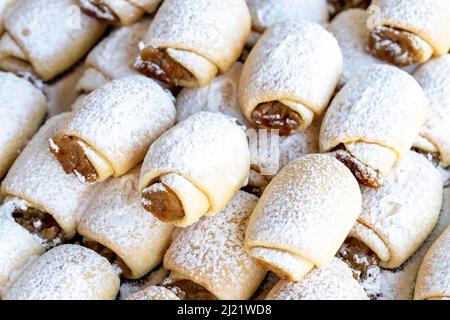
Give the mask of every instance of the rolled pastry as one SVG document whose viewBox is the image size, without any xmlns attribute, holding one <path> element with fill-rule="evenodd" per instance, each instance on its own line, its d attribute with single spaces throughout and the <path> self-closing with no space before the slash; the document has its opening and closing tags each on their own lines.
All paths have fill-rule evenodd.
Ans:
<svg viewBox="0 0 450 320">
<path fill-rule="evenodd" d="M 415 300 L 450 300 L 450 225 L 431 247 L 425 256 L 418 273 L 415 290 L 414 297 Z"/>
<path fill-rule="evenodd" d="M 27 262 L 32 257 L 42 254 L 45 250 L 40 240 L 25 229 L 16 222 L 11 214 L 16 206 L 20 206 L 21 202 L 17 200 L 7 199 L 0 207 L 0 297 L 2 297 L 2 293 L 10 280 L 14 277 L 14 273 L 19 271 Z"/>
<path fill-rule="evenodd" d="M 248 120 L 260 127 L 270 129 L 278 129 L 281 135 L 286 135 L 306 129 L 312 122 L 315 117 L 320 115 L 328 105 L 341 76 L 343 65 L 343 58 L 338 44 L 335 38 L 318 24 L 302 20 L 276 24 L 266 31 L 251 52 L 245 63 L 239 85 L 239 98 L 242 109 Z"/>
<path fill-rule="evenodd" d="M 441 161 L 441 166 L 446 167 L 450 166 L 450 136 L 449 132 L 450 124 L 450 53 L 443 57 L 433 59 L 418 69 L 414 74 L 414 76 L 424 90 L 428 98 L 430 106 L 425 124 L 414 146 L 423 151 L 436 154 Z"/>
<path fill-rule="evenodd" d="M 397 160 L 403 157 L 412 146 L 425 120 L 428 102 L 423 90 L 413 77 L 398 68 L 386 65 L 373 65 L 363 69 L 346 84 L 333 100 L 323 120 L 320 135 L 320 147 L 322 152 L 336 151 L 337 158 L 350 168 L 360 183 L 374 188 L 378 188 L 383 185 L 383 180 L 389 173 Z"/>
<path fill-rule="evenodd" d="M 105 182 L 96 193 L 85 212 L 78 226 L 78 232 L 83 238 L 84 245 L 103 255 L 120 268 L 125 277 L 133 279 L 141 278 L 155 267 L 162 262 L 163 256 L 170 243 L 173 226 L 160 221 L 148 213 L 140 204 L 140 198 L 138 190 L 139 176 L 139 168 L 135 168 L 131 173 L 119 178 L 113 178 Z"/>
<path fill-rule="evenodd" d="M 349 237 L 358 239 L 368 247 L 377 255 L 381 267 L 390 269 L 399 267 L 418 249 L 428 236 L 436 224 L 438 219 L 442 204 L 443 187 L 439 172 L 435 168 L 425 157 L 411 151 L 400 161 L 396 165 L 386 180 L 384 186 L 377 190 L 363 186 L 362 191 L 363 200 L 362 213 L 359 217 L 357 222 L 349 234 Z"/>
<path fill-rule="evenodd" d="M 136 67 L 139 72 L 175 86 L 192 87 L 201 87 L 210 83 L 217 74 L 226 72 L 239 57 L 251 30 L 251 18 L 245 0 L 230 0 L 226 1 L 208 0 L 165 0 L 158 11 L 142 45 L 140 55 L 136 63 Z"/>
<path fill-rule="evenodd" d="M 314 267 L 324 268 L 330 263 L 352 227 L 361 211 L 361 193 L 357 182 L 349 170 L 341 163 L 332 157 L 327 155 L 314 154 L 305 156 L 285 166 L 266 188 L 252 215 L 246 232 L 245 245 L 247 252 L 262 264 L 282 278 L 292 281 L 298 281 Z"/>
<path fill-rule="evenodd" d="M 81 183 L 73 176 L 66 175 L 57 161 L 50 153 L 48 149 L 48 139 L 58 132 L 60 124 L 68 117 L 66 113 L 52 118 L 40 129 L 17 159 L 1 184 L 1 192 L 4 196 L 13 197 L 21 200 L 21 205 L 16 207 L 9 214 L 14 216 L 15 220 L 30 232 L 39 236 L 46 247 L 51 247 L 72 238 L 76 232 L 76 225 L 83 210 L 83 205 L 88 193 L 92 190 L 91 186 Z"/>
<path fill-rule="evenodd" d="M 244 131 L 235 123 L 234 119 L 220 113 L 200 112 L 183 121 L 160 137 L 150 148 L 142 166 L 140 180 L 140 189 L 144 208 L 163 221 L 170 222 L 179 227 L 185 227 L 196 222 L 205 214 L 212 215 L 222 210 L 241 187 L 247 184 L 250 166 L 250 158 L 247 139 Z"/>
<path fill-rule="evenodd" d="M 6 13 L 7 15 L 7 10 L 18 0 L 4 0 L 0 2 L 0 35 L 3 33 L 4 29 L 4 20 Z"/>
<path fill-rule="evenodd" d="M 41 0 L 39 1 L 19 1 L 8 13 L 4 20 L 5 32 L 0 39 L 0 68 L 16 73 L 21 72 L 30 72 L 45 81 L 49 80 L 66 70 L 79 61 L 101 36 L 106 27 L 89 17 L 80 14 L 75 9 L 76 0 Z"/>
<path fill-rule="evenodd" d="M 146 19 L 130 26 L 126 26 L 116 29 L 106 38 L 101 41 L 88 55 L 85 62 L 86 68 L 82 76 L 77 85 L 77 91 L 83 93 L 88 93 L 95 90 L 102 85 L 112 80 L 136 74 L 138 73 L 134 68 L 134 62 L 138 52 L 138 44 L 143 38 L 150 24 L 150 20 Z"/>
<path fill-rule="evenodd" d="M 373 0 L 371 5 L 374 9 L 374 15 L 369 22 L 369 27 L 371 31 L 369 44 L 372 54 L 383 60 L 402 66 L 411 65 L 417 63 L 424 63 L 433 56 L 442 56 L 448 53 L 450 48 L 450 30 L 448 27 L 450 23 L 450 2 L 446 0 L 412 0 L 408 1 L 400 0 Z"/>
<path fill-rule="evenodd" d="M 157 8 L 161 0 L 79 0 L 79 5 L 84 13 L 95 18 L 104 23 L 118 25 L 129 25 L 135 22 L 146 13 L 153 13 Z"/>
<path fill-rule="evenodd" d="M 368 300 L 368 296 L 360 285 L 353 277 L 350 268 L 343 262 L 337 258 L 333 258 L 330 264 L 322 269 L 315 268 L 304 277 L 301 281 L 296 283 L 283 280 L 276 284 L 274 288 L 269 293 L 265 300 Z"/>
<path fill-rule="evenodd" d="M 126 300 L 143 300 L 147 301 L 154 300 L 180 300 L 180 298 L 174 293 L 170 290 L 163 287 L 155 286 L 149 286 L 127 297 Z"/>
<path fill-rule="evenodd" d="M 83 98 L 78 106 L 72 112 L 62 127 L 61 131 L 50 140 L 50 149 L 67 173 L 74 173 L 81 181 L 91 183 L 104 180 L 111 176 L 117 177 L 125 174 L 142 161 L 149 147 L 159 136 L 173 125 L 175 118 L 175 109 L 171 94 L 152 80 L 139 75 L 135 75 L 111 81 Z"/>
<path fill-rule="evenodd" d="M 366 25 L 370 15 L 364 10 L 360 9 L 350 9 L 339 14 L 333 19 L 329 25 L 329 29 L 337 39 L 343 54 L 344 62 L 344 69 L 340 83 L 342 87 L 347 82 L 363 68 L 373 64 L 381 64 L 385 62 L 371 55 L 367 50 L 368 43 L 370 32 Z"/>
<path fill-rule="evenodd" d="M 114 269 L 107 260 L 91 250 L 77 245 L 63 245 L 54 248 L 43 255 L 35 261 L 23 272 L 6 293 L 4 297 L 5 300 L 114 300 L 119 290 L 120 281 Z"/>
<path fill-rule="evenodd" d="M 38 129 L 42 122 L 46 112 L 46 98 L 40 91 L 27 81 L 10 73 L 0 72 L 0 119 L 1 123 L 0 130 L 0 179 L 4 176 L 15 159 L 30 139 Z"/>
<path fill-rule="evenodd" d="M 252 20 L 252 29 L 262 33 L 266 29 L 277 23 L 284 22 L 290 20 L 299 20 L 304 19 L 313 22 L 321 24 L 327 23 L 329 17 L 327 0 L 250 0 L 246 0 L 247 4 L 249 8 Z"/>
<path fill-rule="evenodd" d="M 205 217 L 196 224 L 183 230 L 178 234 L 169 248 L 164 258 L 164 267 L 172 271 L 171 276 L 177 281 L 171 285 L 177 287 L 185 294 L 185 299 L 194 299 L 195 292 L 188 290 L 193 288 L 192 282 L 200 287 L 199 292 L 205 291 L 214 297 L 221 300 L 246 300 L 251 297 L 265 277 L 266 271 L 247 255 L 244 248 L 243 241 L 249 217 L 257 202 L 258 198 L 240 190 L 235 197 L 225 209 L 213 217 Z"/>
</svg>

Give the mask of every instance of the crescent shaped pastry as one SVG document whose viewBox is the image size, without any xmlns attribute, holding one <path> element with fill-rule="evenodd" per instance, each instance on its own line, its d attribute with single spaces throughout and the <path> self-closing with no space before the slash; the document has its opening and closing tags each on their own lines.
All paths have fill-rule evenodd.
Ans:
<svg viewBox="0 0 450 320">
<path fill-rule="evenodd" d="M 47 102 L 45 96 L 40 91 L 27 81 L 10 73 L 0 72 L 0 119 L 1 123 L 0 130 L 0 179 L 4 176 L 20 152 L 38 129 L 42 122 L 45 115 Z"/>
<path fill-rule="evenodd" d="M 2 195 L 20 199 L 22 204 L 16 207 L 9 214 L 13 216 L 17 222 L 32 233 L 38 235 L 47 248 L 72 238 L 76 232 L 76 224 L 83 210 L 83 205 L 88 193 L 92 190 L 91 186 L 80 182 L 76 177 L 67 175 L 56 160 L 50 153 L 48 149 L 48 141 L 54 134 L 58 133 L 59 127 L 69 115 L 63 114 L 52 118 L 40 129 L 17 159 L 2 182 L 1 187 Z"/>
<path fill-rule="evenodd" d="M 165 0 L 159 9 L 141 47 L 140 56 L 136 63 L 137 71 L 172 85 L 186 87 L 201 87 L 210 83 L 217 74 L 226 72 L 239 57 L 251 30 L 251 18 L 245 0 L 230 0 L 226 1 L 208 0 Z"/>
<path fill-rule="evenodd" d="M 329 18 L 328 9 L 328 5 L 326 0 L 246 0 L 247 4 L 249 8 L 252 20 L 252 29 L 262 33 L 266 29 L 277 23 L 284 22 L 290 20 L 309 20 L 309 21 L 321 24 L 327 23 Z"/>
<path fill-rule="evenodd" d="M 422 66 L 414 73 L 414 76 L 424 90 L 428 98 L 430 106 L 426 120 L 419 137 L 414 145 L 417 148 L 422 151 L 436 154 L 441 162 L 441 166 L 446 167 L 450 166 L 450 136 L 449 132 L 450 124 L 450 53 L 440 58 L 433 59 Z"/>
<path fill-rule="evenodd" d="M 171 276 L 176 281 L 170 285 L 176 287 L 183 292 L 184 298 L 188 300 L 194 299 L 196 292 L 192 289 L 193 285 L 188 283 L 195 284 L 214 297 L 221 300 L 245 300 L 251 297 L 265 277 L 266 271 L 248 256 L 244 248 L 243 241 L 249 217 L 259 198 L 240 190 L 227 207 L 215 216 L 202 218 L 198 223 L 180 231 L 169 248 L 164 258 L 164 266 L 171 271 Z"/>
<path fill-rule="evenodd" d="M 144 208 L 161 220 L 172 223 L 179 227 L 185 227 L 196 222 L 205 214 L 212 215 L 222 210 L 233 197 L 240 188 L 247 184 L 250 166 L 250 156 L 247 139 L 244 131 L 235 123 L 234 119 L 220 113 L 200 112 L 180 123 L 160 137 L 150 148 L 142 166 L 140 180 L 140 188 Z"/>
<path fill-rule="evenodd" d="M 364 290 L 354 278 L 350 269 L 346 264 L 337 258 L 333 258 L 330 264 L 322 269 L 315 268 L 310 272 L 300 281 L 296 283 L 283 280 L 276 284 L 274 288 L 269 293 L 265 300 L 368 300 L 368 297 Z"/>
<path fill-rule="evenodd" d="M 373 65 L 363 69 L 346 84 L 333 100 L 323 120 L 320 135 L 320 148 L 322 152 L 336 151 L 337 158 L 349 167 L 361 184 L 376 188 L 383 186 L 383 181 L 397 161 L 404 156 L 412 146 L 425 120 L 428 105 L 428 101 L 423 90 L 414 78 L 398 68 L 386 65 Z"/>
<path fill-rule="evenodd" d="M 125 174 L 142 161 L 149 147 L 159 136 L 173 125 L 176 113 L 172 95 L 154 81 L 140 75 L 135 75 L 111 81 L 83 98 L 67 119 L 60 132 L 50 140 L 50 149 L 67 173 L 75 173 L 82 181 L 91 183 L 102 181 L 111 176 L 117 177 Z"/>
<path fill-rule="evenodd" d="M 446 0 L 373 0 L 370 7 L 374 9 L 369 22 L 369 27 L 371 30 L 369 44 L 372 54 L 383 60 L 393 63 L 400 66 L 405 66 L 428 61 L 433 56 L 442 56 L 448 53 L 450 48 L 450 31 L 448 27 L 450 23 L 450 2 Z"/>
<path fill-rule="evenodd" d="M 414 152 L 409 152 L 402 160 L 398 162 L 386 180 L 384 185 L 378 190 L 362 186 L 362 213 L 359 217 L 358 221 L 351 231 L 349 237 L 358 239 L 368 247 L 377 255 L 381 267 L 391 269 L 399 267 L 416 251 L 429 235 L 437 222 L 442 205 L 443 187 L 439 172 L 435 168 L 426 158 Z"/>
<path fill-rule="evenodd" d="M 0 35 L 3 33 L 4 29 L 4 20 L 6 13 L 7 15 L 7 10 L 18 0 L 3 0 L 0 4 Z"/>
<path fill-rule="evenodd" d="M 298 281 L 314 267 L 324 268 L 329 264 L 350 231 L 361 211 L 361 194 L 358 183 L 349 170 L 341 163 L 332 157 L 327 155 L 314 154 L 305 156 L 285 166 L 266 188 L 251 217 L 246 233 L 245 246 L 248 253 L 269 269 L 277 274 L 280 278 L 292 281 Z"/>
<path fill-rule="evenodd" d="M 375 64 L 381 64 L 385 62 L 371 55 L 367 50 L 368 43 L 370 32 L 367 28 L 367 22 L 369 18 L 369 14 L 365 10 L 359 9 L 351 9 L 340 13 L 330 22 L 328 29 L 336 38 L 341 48 L 344 60 L 344 68 L 340 84 L 342 86 L 347 82 L 363 68 Z"/>
<path fill-rule="evenodd" d="M 46 82 L 68 69 L 82 58 L 103 34 L 105 27 L 94 19 L 80 14 L 73 8 L 77 8 L 75 0 L 42 0 L 40 1 L 20 1 L 8 12 L 4 22 L 5 32 L 0 39 L 0 68 L 16 73 L 25 72 L 30 72 Z"/>
<path fill-rule="evenodd" d="M 86 68 L 77 85 L 77 90 L 82 93 L 88 93 L 95 90 L 102 85 L 112 80 L 117 79 L 136 74 L 138 73 L 134 68 L 134 64 L 135 58 L 139 52 L 138 45 L 143 38 L 151 22 L 148 18 L 130 26 L 126 26 L 116 29 L 107 37 L 100 42 L 88 55 L 85 62 Z"/>
<path fill-rule="evenodd" d="M 154 300 L 180 300 L 180 298 L 174 293 L 170 290 L 163 287 L 154 286 L 150 286 L 148 287 L 143 289 L 127 297 L 125 300 L 143 300 L 147 301 Z"/>
<path fill-rule="evenodd" d="M 95 18 L 104 23 L 116 25 L 130 25 L 137 21 L 146 13 L 153 13 L 157 8 L 161 0 L 79 0 L 79 5 L 84 13 Z"/>
<path fill-rule="evenodd" d="M 63 245 L 54 248 L 42 255 L 28 267 L 24 271 L 7 291 L 4 297 L 5 300 L 114 300 L 119 290 L 120 281 L 114 269 L 107 260 L 91 250 L 77 245 Z"/>
<path fill-rule="evenodd" d="M 269 129 L 278 129 L 281 135 L 286 135 L 306 129 L 312 122 L 315 117 L 320 115 L 328 105 L 341 76 L 343 65 L 342 53 L 336 40 L 331 34 L 318 24 L 300 20 L 280 23 L 273 26 L 266 31 L 251 52 L 244 65 L 239 85 L 239 100 L 243 111 L 248 120 L 259 127 Z"/>
<path fill-rule="evenodd" d="M 417 276 L 414 298 L 416 300 L 446 300 L 450 299 L 450 225 L 431 247 L 425 256 Z"/>
<path fill-rule="evenodd" d="M 78 226 L 78 232 L 83 238 L 84 245 L 99 253 L 121 269 L 124 277 L 134 279 L 140 278 L 162 262 L 163 256 L 170 243 L 173 226 L 160 221 L 145 210 L 140 204 L 140 198 L 138 190 L 139 176 L 139 167 L 128 174 L 119 178 L 113 178 L 105 182 L 99 189 L 86 210 Z"/>
</svg>

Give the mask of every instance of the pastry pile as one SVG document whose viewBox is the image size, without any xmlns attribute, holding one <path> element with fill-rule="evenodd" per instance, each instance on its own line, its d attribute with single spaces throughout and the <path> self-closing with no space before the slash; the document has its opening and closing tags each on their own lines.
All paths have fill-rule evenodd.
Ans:
<svg viewBox="0 0 450 320">
<path fill-rule="evenodd" d="M 396 273 L 423 251 L 411 299 L 450 300 L 450 229 L 443 194 L 448 191 L 446 168 L 450 166 L 450 0 L 406 0 L 340 1 L 294 0 L 2 0 L 0 7 L 0 299 L 249 300 L 363 300 L 383 298 L 383 293 L 368 289 L 382 271 Z M 140 283 L 134 291 L 126 293 L 120 287 L 130 283 Z"/>
</svg>

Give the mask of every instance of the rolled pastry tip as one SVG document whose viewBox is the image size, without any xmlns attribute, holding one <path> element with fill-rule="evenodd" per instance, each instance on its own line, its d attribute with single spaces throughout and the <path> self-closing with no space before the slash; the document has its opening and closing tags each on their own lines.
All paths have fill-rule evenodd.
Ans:
<svg viewBox="0 0 450 320">
<path fill-rule="evenodd" d="M 450 166 L 450 136 L 448 133 L 450 126 L 450 53 L 440 58 L 436 58 L 431 60 L 417 70 L 413 75 L 422 87 L 429 101 L 429 110 L 426 120 L 419 137 L 414 144 L 415 147 L 422 151 L 435 154 L 440 161 L 441 167 L 446 167 Z"/>
<path fill-rule="evenodd" d="M 113 178 L 105 182 L 96 193 L 83 215 L 78 226 L 78 232 L 83 238 L 83 244 L 105 257 L 112 263 L 121 269 L 123 277 L 133 279 L 140 278 L 153 269 L 162 262 L 163 256 L 170 243 L 173 225 L 162 222 L 147 212 L 140 204 L 140 198 L 138 190 L 139 176 L 139 167 L 128 174 L 119 178 Z"/>
<path fill-rule="evenodd" d="M 339 13 L 330 23 L 328 29 L 337 39 L 343 54 L 344 62 L 344 68 L 340 84 L 341 87 L 363 68 L 373 64 L 381 64 L 386 62 L 375 57 L 368 52 L 367 49 L 370 32 L 367 28 L 367 21 L 370 16 L 365 10 L 359 9 L 352 9 Z"/>
<path fill-rule="evenodd" d="M 140 178 L 140 190 L 142 197 L 141 202 L 145 209 L 163 221 L 169 222 L 179 227 L 185 227 L 196 222 L 204 215 L 211 215 L 223 210 L 239 189 L 247 184 L 250 167 L 250 156 L 246 134 L 242 128 L 236 124 L 234 119 L 220 113 L 200 112 L 181 122 L 163 135 L 150 147 L 142 166 Z"/>
<path fill-rule="evenodd" d="M 31 257 L 41 255 L 45 250 L 40 240 L 29 232 L 14 220 L 12 213 L 15 209 L 16 206 L 20 206 L 22 202 L 12 199 L 6 199 L 4 203 L 0 207 L 0 297 L 2 297 L 2 293 L 7 286 L 8 282 L 14 278 L 15 274 L 24 267 Z"/>
<path fill-rule="evenodd" d="M 18 207 L 11 213 L 19 224 L 32 233 L 38 236 L 47 247 L 51 247 L 72 238 L 76 232 L 76 227 L 79 217 L 83 211 L 83 206 L 88 194 L 92 190 L 92 186 L 79 182 L 76 177 L 66 175 L 62 168 L 48 150 L 48 139 L 58 132 L 60 126 L 69 114 L 62 114 L 49 119 L 40 129 L 17 159 L 2 182 L 1 187 L 1 194 L 7 197 L 13 197 L 21 200 L 22 205 Z"/>
<path fill-rule="evenodd" d="M 4 176 L 20 152 L 38 129 L 44 118 L 46 111 L 47 101 L 43 93 L 27 81 L 10 73 L 0 72 L 0 119 L 2 124 L 0 127 L 0 179 Z"/>
<path fill-rule="evenodd" d="M 363 289 L 353 277 L 351 270 L 346 264 L 337 258 L 333 258 L 330 264 L 323 269 L 315 268 L 304 277 L 301 281 L 296 283 L 283 280 L 276 284 L 274 288 L 269 293 L 265 300 L 368 300 L 369 298 Z"/>
<path fill-rule="evenodd" d="M 86 59 L 85 64 L 86 68 L 77 85 L 77 91 L 80 93 L 90 93 L 104 84 L 112 80 L 117 79 L 136 74 L 138 73 L 134 68 L 134 62 L 135 58 L 138 54 L 138 44 L 143 38 L 150 24 L 150 19 L 144 19 L 130 26 L 126 26 L 116 29 L 107 37 L 100 42 L 89 54 Z"/>
<path fill-rule="evenodd" d="M 158 11 L 140 48 L 140 53 L 135 66 L 138 71 L 168 84 L 185 87 L 201 87 L 210 83 L 217 74 L 226 72 L 239 57 L 251 30 L 251 19 L 245 0 L 218 1 L 214 0 L 169 0 L 163 2 Z"/>
<path fill-rule="evenodd" d="M 445 0 L 414 0 L 410 1 L 406 4 L 401 0 L 376 0 L 371 2 L 374 16 L 368 22 L 368 26 L 370 30 L 369 47 L 372 54 L 381 59 L 400 66 L 405 66 L 428 61 L 433 56 L 442 56 L 448 53 L 450 48 L 450 31 L 448 27 L 450 20 L 450 2 Z"/>
<path fill-rule="evenodd" d="M 424 258 L 417 277 L 414 298 L 416 300 L 450 300 L 450 270 L 449 266 L 450 260 L 450 225 L 430 248 Z"/>
<path fill-rule="evenodd" d="M 252 215 L 246 232 L 245 245 L 247 252 L 260 263 L 275 273 L 281 278 L 291 281 L 298 281 L 315 267 L 324 268 L 330 263 L 352 227 L 361 211 L 361 194 L 358 183 L 349 170 L 340 162 L 328 155 L 311 154 L 303 157 L 286 165 L 266 188 Z"/>
<path fill-rule="evenodd" d="M 107 260 L 91 250 L 77 245 L 62 245 L 52 249 L 41 256 L 29 266 L 23 272 L 5 294 L 4 300 L 114 300 L 119 290 L 120 280 L 113 267 Z"/>
<path fill-rule="evenodd" d="M 177 289 L 182 292 L 180 296 L 187 300 L 196 299 L 203 297 L 224 300 L 246 300 L 250 298 L 263 280 L 266 273 L 265 269 L 257 264 L 245 251 L 243 243 L 245 231 L 249 217 L 259 198 L 240 190 L 226 208 L 215 216 L 202 218 L 198 223 L 180 231 L 167 251 L 164 260 L 165 268 L 171 270 L 171 276 L 176 281 L 167 286 L 173 290 Z"/>
<path fill-rule="evenodd" d="M 246 0 L 247 4 L 249 8 L 252 20 L 252 29 L 258 32 L 262 33 L 268 28 L 277 23 L 292 20 L 306 20 L 320 24 L 324 24 L 328 22 L 329 14 L 327 0 Z"/>
<path fill-rule="evenodd" d="M 330 15 L 332 18 L 344 11 L 348 11 L 354 8 L 364 9 L 364 10 L 368 8 L 370 4 L 371 0 L 328 0 Z"/>
<path fill-rule="evenodd" d="M 315 117 L 320 116 L 327 106 L 333 94 L 341 76 L 343 67 L 343 58 L 337 41 L 331 34 L 318 24 L 301 20 L 280 23 L 273 26 L 266 31 L 251 52 L 244 65 L 239 85 L 239 100 L 243 111 L 248 120 L 259 127 L 269 129 L 278 129 L 283 136 L 306 129 L 312 122 Z"/>
<path fill-rule="evenodd" d="M 350 232 L 349 237 L 358 239 L 373 251 L 379 259 L 379 265 L 384 268 L 392 269 L 400 266 L 418 249 L 428 236 L 437 222 L 442 205 L 443 184 L 438 171 L 425 157 L 411 151 L 400 161 L 396 165 L 386 180 L 384 186 L 377 190 L 368 187 L 362 186 L 363 209 L 358 221 Z"/>
<path fill-rule="evenodd" d="M 395 67 L 386 65 L 373 65 L 362 69 L 346 83 L 333 100 L 323 120 L 320 135 L 320 148 L 322 152 L 336 151 L 336 157 L 350 169 L 361 184 L 377 189 L 383 185 L 383 181 L 397 161 L 406 155 L 420 131 L 425 119 L 428 106 L 428 101 L 423 90 L 414 78 L 405 72 Z"/>
<path fill-rule="evenodd" d="M 127 297 L 126 300 L 143 300 L 147 301 L 154 300 L 181 300 L 177 295 L 170 290 L 164 287 L 156 286 L 150 286 L 148 287 L 143 289 Z"/>
<path fill-rule="evenodd" d="M 19 1 L 8 13 L 4 20 L 5 32 L 0 39 L 0 68 L 16 73 L 23 72 L 29 72 L 45 81 L 49 80 L 68 69 L 82 58 L 103 34 L 106 27 L 94 19 L 80 13 L 76 9 L 77 0 L 43 0 L 38 3 L 34 1 Z"/>
<path fill-rule="evenodd" d="M 177 112 L 176 122 L 180 122 L 185 120 L 191 116 L 202 111 L 211 112 L 219 112 L 233 117 L 237 119 L 241 125 L 248 127 L 252 126 L 247 120 L 241 110 L 238 99 L 238 83 L 243 67 L 242 62 L 236 62 L 227 72 L 222 75 L 217 76 L 211 83 L 201 88 L 183 88 L 177 96 L 176 106 Z"/>
<path fill-rule="evenodd" d="M 152 80 L 139 75 L 134 75 L 109 82 L 83 98 L 69 116 L 59 133 L 51 138 L 49 145 L 52 153 L 63 167 L 66 173 L 74 173 L 81 181 L 91 183 L 103 181 L 111 176 L 117 177 L 125 174 L 142 161 L 148 148 L 159 136 L 173 125 L 176 113 L 172 95 Z"/>
</svg>

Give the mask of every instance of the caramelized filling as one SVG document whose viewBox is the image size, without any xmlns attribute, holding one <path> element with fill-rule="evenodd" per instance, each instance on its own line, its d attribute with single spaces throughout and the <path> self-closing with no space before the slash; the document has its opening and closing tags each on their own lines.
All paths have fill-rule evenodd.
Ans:
<svg viewBox="0 0 450 320">
<path fill-rule="evenodd" d="M 331 7 L 331 18 L 332 18 L 341 12 L 352 8 L 356 8 L 367 9 L 371 2 L 371 0 L 328 0 L 329 3 Z"/>
<path fill-rule="evenodd" d="M 50 248 L 61 243 L 65 240 L 65 236 L 64 232 L 54 218 L 49 214 L 45 212 L 39 210 L 35 208 L 28 208 L 25 210 L 19 209 L 21 208 L 16 208 L 12 214 L 13 217 L 16 222 L 31 233 L 37 235 L 45 241 L 46 247 Z"/>
<path fill-rule="evenodd" d="M 81 9 L 85 14 L 94 18 L 104 23 L 109 24 L 117 24 L 121 21 L 119 18 L 103 0 L 81 0 L 80 3 Z"/>
<path fill-rule="evenodd" d="M 114 252 L 108 248 L 99 243 L 94 241 L 84 240 L 83 239 L 83 244 L 88 248 L 96 252 L 108 260 L 111 264 L 115 265 L 120 268 L 120 269 L 125 277 L 129 276 L 133 273 L 131 271 L 123 260 Z"/>
<path fill-rule="evenodd" d="M 64 170 L 67 174 L 74 173 L 78 176 L 81 175 L 84 180 L 91 183 L 95 182 L 97 178 L 97 172 L 87 157 L 82 147 L 77 142 L 76 138 L 67 136 L 55 136 L 52 140 L 50 147 L 51 152 L 61 164 Z"/>
<path fill-rule="evenodd" d="M 178 280 L 164 285 L 164 287 L 170 290 L 176 294 L 180 299 L 185 300 L 217 300 L 217 298 L 205 288 L 202 286 L 189 280 Z"/>
<path fill-rule="evenodd" d="M 259 104 L 253 111 L 251 117 L 257 126 L 266 129 L 270 129 L 279 130 L 279 134 L 282 136 L 286 136 L 290 135 L 293 131 L 297 130 L 302 123 L 301 117 L 298 113 L 282 103 L 278 101 L 273 101 Z"/>
<path fill-rule="evenodd" d="M 166 222 L 171 222 L 179 220 L 184 218 L 185 214 L 182 203 L 176 194 L 171 189 L 159 182 L 156 182 L 143 190 L 141 203 L 146 210 L 150 212 L 159 219 Z"/>
<path fill-rule="evenodd" d="M 141 50 L 140 56 L 141 60 L 137 63 L 135 67 L 137 71 L 147 76 L 151 77 L 168 84 L 179 86 L 182 81 L 190 82 L 194 80 L 194 76 L 180 64 L 173 59 L 166 51 L 147 46 Z"/>
<path fill-rule="evenodd" d="M 344 149 L 339 149 L 345 147 L 339 146 L 336 152 L 336 158 L 341 162 L 352 172 L 359 183 L 366 186 L 376 189 L 380 188 L 382 185 L 382 180 L 378 173 L 374 170 L 370 168 L 351 155 L 349 152 Z"/>
<path fill-rule="evenodd" d="M 409 32 L 389 27 L 382 26 L 384 27 L 377 27 L 371 31 L 369 39 L 369 47 L 372 54 L 378 58 L 401 67 L 411 65 L 420 62 L 424 53 L 422 48 L 417 40 L 417 36 Z"/>
</svg>

